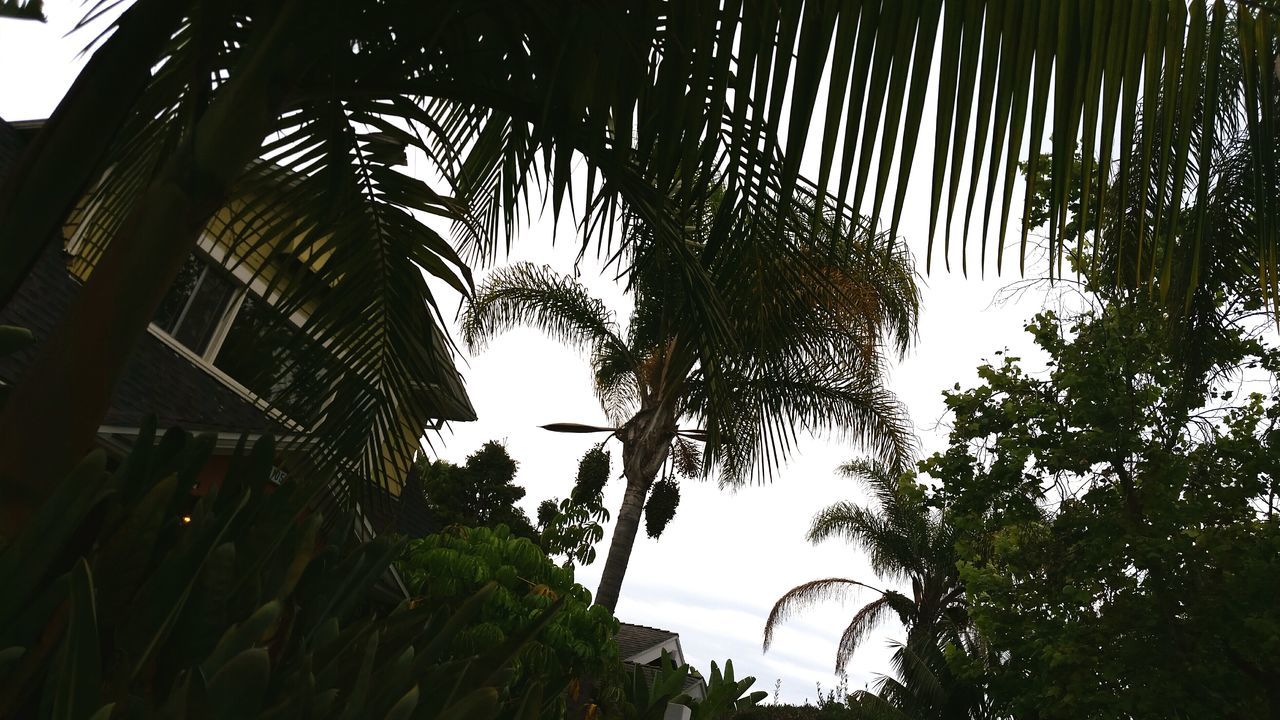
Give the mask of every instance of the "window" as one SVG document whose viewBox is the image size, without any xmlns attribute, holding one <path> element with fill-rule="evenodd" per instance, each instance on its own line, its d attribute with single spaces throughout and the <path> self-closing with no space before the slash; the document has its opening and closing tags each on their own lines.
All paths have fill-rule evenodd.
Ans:
<svg viewBox="0 0 1280 720">
<path fill-rule="evenodd" d="M 246 293 L 219 349 L 214 365 L 258 395 L 271 401 L 291 416 L 301 418 L 312 417 L 319 411 L 328 383 L 334 379 L 331 356 L 317 344 L 307 339 L 296 325 L 285 318 L 261 298 L 251 293 Z"/>
<path fill-rule="evenodd" d="M 217 350 L 213 346 L 219 326 L 236 299 L 237 288 L 233 280 L 223 271 L 201 256 L 193 255 L 184 265 L 164 299 L 153 323 L 190 350 L 202 356 Z"/>
<path fill-rule="evenodd" d="M 300 328 L 210 259 L 197 252 L 186 262 L 162 302 L 153 322 L 154 326 L 223 374 L 293 418 L 304 422 L 318 414 L 326 396 L 328 384 L 338 377 L 335 359 L 318 344 L 307 339 Z"/>
</svg>

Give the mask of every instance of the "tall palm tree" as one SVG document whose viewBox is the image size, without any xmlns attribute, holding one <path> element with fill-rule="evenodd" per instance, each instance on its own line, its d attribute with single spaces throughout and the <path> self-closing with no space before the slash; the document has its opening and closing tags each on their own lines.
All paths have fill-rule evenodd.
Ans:
<svg viewBox="0 0 1280 720">
<path fill-rule="evenodd" d="M 692 220 L 688 243 L 703 261 L 719 295 L 732 307 L 733 343 L 710 342 L 694 328 L 693 299 L 684 290 L 674 269 L 679 260 L 660 243 L 647 223 L 631 222 L 626 230 L 635 306 L 626 329 L 619 327 L 608 308 L 574 280 L 533 264 L 517 264 L 494 272 L 479 288 L 463 316 L 462 337 L 475 350 L 497 334 L 520 324 L 536 327 L 561 341 L 589 350 L 597 395 L 612 427 L 553 425 L 549 429 L 609 432 L 621 442 L 623 472 L 627 485 L 595 601 L 613 610 L 617 601 L 641 517 L 664 466 L 692 475 L 717 471 L 721 484 L 738 484 L 751 477 L 765 477 L 782 461 L 798 432 L 835 430 L 861 441 L 886 463 L 902 468 L 911 454 L 911 435 L 901 407 L 881 383 L 885 350 L 904 352 L 914 333 L 919 296 L 909 258 L 900 244 L 863 226 L 853 231 L 828 212 L 797 212 L 786 230 L 805 251 L 801 262 L 771 253 L 772 244 L 759 228 L 742 225 L 733 245 L 712 253 L 705 226 L 718 216 L 723 199 L 712 199 L 702 214 Z M 659 505 L 666 504 L 656 497 L 649 508 L 651 525 L 661 525 Z"/>
<path fill-rule="evenodd" d="M 767 652 L 781 623 L 814 604 L 870 589 L 876 596 L 856 612 L 840 638 L 834 667 L 842 675 L 857 648 L 884 621 L 895 616 L 906 630 L 906 641 L 897 643 L 893 659 L 897 677 L 882 675 L 875 694 L 860 690 L 852 700 L 866 717 L 967 718 L 984 703 L 981 691 L 953 676 L 943 650 L 949 645 L 965 653 L 982 654 L 982 646 L 970 622 L 955 550 L 958 533 L 939 511 L 928 506 L 923 490 L 907 474 L 875 462 L 854 462 L 840 469 L 844 474 L 862 478 L 876 501 L 874 508 L 842 501 L 826 508 L 815 517 L 807 538 L 815 544 L 837 536 L 862 548 L 879 580 L 910 584 L 910 595 L 843 576 L 816 580 L 792 588 L 776 602 L 766 621 L 763 646 Z"/>
<path fill-rule="evenodd" d="M 729 341 L 727 309 L 682 236 L 682 219 L 714 181 L 776 225 L 785 221 L 814 117 L 822 127 L 816 187 L 878 217 L 889 201 L 891 236 L 902 215 L 930 85 L 939 89 L 933 133 L 930 239 L 941 219 L 947 239 L 960 207 L 966 244 L 976 205 L 981 205 L 982 256 L 994 221 L 996 268 L 1000 269 L 1021 148 L 1029 145 L 1026 198 L 1034 194 L 1040 151 L 1051 149 L 1050 249 L 1061 252 L 1070 207 L 1068 166 L 1077 147 L 1096 172 L 1081 173 L 1080 229 L 1109 196 L 1155 186 L 1146 203 L 1156 223 L 1136 236 L 1113 228 L 1101 234 L 1131 255 L 1161 245 L 1178 261 L 1138 265 L 1162 289 L 1198 281 L 1197 260 L 1214 237 L 1179 232 L 1178 207 L 1214 184 L 1204 157 L 1221 129 L 1243 123 L 1256 137 L 1249 160 L 1261 279 L 1278 295 L 1276 124 L 1276 17 L 1274 0 L 1035 0 L 869 0 L 767 4 L 646 0 L 600 3 L 371 0 L 319 4 L 290 0 L 135 0 L 104 39 L 48 124 L 0 190 L 0 299 L 7 298 L 84 194 L 111 168 L 99 193 L 114 200 L 101 262 L 34 373 L 16 387 L 0 417 L 0 490 L 11 527 L 90 442 L 122 365 L 198 236 L 228 198 L 250 193 L 254 219 L 304 231 L 301 249 L 350 248 L 354 292 L 317 316 L 313 335 L 330 344 L 351 343 L 368 360 L 374 392 L 348 417 L 331 404 L 331 440 L 369 459 L 410 450 L 391 446 L 390 408 L 428 410 L 432 352 L 415 361 L 400 352 L 423 321 L 437 325 L 426 290 L 389 269 L 398 253 L 411 253 L 412 262 L 468 291 L 467 265 L 411 214 L 423 210 L 454 217 L 467 258 L 488 260 L 521 223 L 520 200 L 541 187 L 557 215 L 568 196 L 589 236 L 623 208 L 642 216 L 672 254 L 698 330 L 708 343 Z M 369 168 L 363 136 L 371 128 L 395 135 L 428 156 L 446 180 L 447 190 L 425 192 L 409 179 Z M 312 182 L 272 184 L 262 167 L 281 167 Z M 1239 83 L 1233 103 L 1215 102 L 1222 82 Z M 573 185 L 578 158 L 587 160 L 587 182 Z M 7 11 L 39 12 L 40 2 L 10 3 Z M 347 322 L 357 315 L 378 320 L 377 330 Z M 722 243 L 731 227 L 722 223 L 709 244 Z M 1242 70 L 1236 79 L 1221 72 L 1231 61 Z"/>
</svg>

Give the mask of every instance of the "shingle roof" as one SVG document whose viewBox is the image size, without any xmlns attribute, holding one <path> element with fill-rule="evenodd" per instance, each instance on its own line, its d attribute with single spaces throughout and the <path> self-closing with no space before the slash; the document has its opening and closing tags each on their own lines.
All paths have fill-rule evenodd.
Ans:
<svg viewBox="0 0 1280 720">
<path fill-rule="evenodd" d="M 643 653 L 672 639 L 678 638 L 678 634 L 674 632 L 642 625 L 626 623 L 620 623 L 619 631 L 615 637 L 619 648 L 619 655 L 625 662 Z"/>
</svg>

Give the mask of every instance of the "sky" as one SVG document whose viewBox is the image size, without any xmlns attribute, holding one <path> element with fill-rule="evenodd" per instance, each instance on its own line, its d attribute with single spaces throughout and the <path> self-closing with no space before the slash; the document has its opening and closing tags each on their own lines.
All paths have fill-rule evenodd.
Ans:
<svg viewBox="0 0 1280 720">
<path fill-rule="evenodd" d="M 687 660 L 706 674 L 712 661 L 733 660 L 737 677 L 756 676 L 755 690 L 764 690 L 786 702 L 814 701 L 818 683 L 825 690 L 835 687 L 834 661 L 838 637 L 856 609 L 874 597 L 868 592 L 815 608 L 782 627 L 768 653 L 761 652 L 762 626 L 775 600 L 793 586 L 814 579 L 841 575 L 882 587 L 859 550 L 836 541 L 813 547 L 803 539 L 815 512 L 838 500 L 867 501 L 857 481 L 837 475 L 837 467 L 860 456 L 860 448 L 831 439 L 803 438 L 771 483 L 722 492 L 714 482 L 682 481 L 680 509 L 660 540 L 637 539 L 617 610 L 620 620 L 678 631 Z M 531 517 L 541 499 L 565 497 L 572 485 L 579 457 L 599 438 L 546 432 L 538 427 L 551 422 L 607 423 L 592 393 L 586 357 L 528 329 L 505 333 L 478 355 L 465 354 L 457 360 L 480 420 L 454 424 L 430 440 L 432 454 L 459 463 L 488 440 L 500 440 L 519 464 L 516 482 L 529 491 L 522 505 Z M 918 340 L 905 360 L 894 364 L 887 383 L 910 410 L 922 456 L 944 448 L 946 432 L 942 390 L 975 385 L 977 366 L 1003 348 L 1028 358 L 1035 355 L 1022 325 L 1042 306 L 1044 295 L 1038 288 L 1009 300 L 1000 290 L 1019 280 L 1018 275 L 976 277 L 977 258 L 970 257 L 970 278 L 945 271 L 936 256 L 932 274 L 925 278 Z M 92 35 L 65 36 L 83 11 L 79 2 L 53 0 L 46 3 L 49 24 L 0 20 L 0 117 L 10 120 L 41 118 L 50 114 L 85 60 L 78 52 Z M 524 230 L 506 261 L 532 260 L 572 274 L 578 249 L 571 227 L 564 224 L 553 237 L 550 212 Z M 924 270 L 929 194 L 927 173 L 918 169 L 909 185 L 901 233 Z M 848 689 L 860 689 L 888 670 L 889 642 L 901 633 L 891 622 L 867 640 L 849 665 Z M 578 268 L 580 279 L 625 321 L 629 303 L 621 289 L 590 255 Z M 577 571 L 578 581 L 594 593 L 612 529 L 598 548 L 601 560 Z M 614 478 L 606 488 L 606 506 L 616 515 L 623 487 L 614 444 Z M 916 168 L 926 167 L 932 152 L 930 132 L 922 132 Z M 458 308 L 459 298 L 441 288 L 440 301 L 445 308 Z"/>
</svg>

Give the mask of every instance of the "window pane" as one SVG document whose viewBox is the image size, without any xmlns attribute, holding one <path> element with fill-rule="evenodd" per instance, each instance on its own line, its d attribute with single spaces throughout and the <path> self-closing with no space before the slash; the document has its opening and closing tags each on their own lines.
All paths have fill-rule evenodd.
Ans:
<svg viewBox="0 0 1280 720">
<path fill-rule="evenodd" d="M 172 334 L 182 344 L 198 353 L 203 353 L 214 331 L 224 315 L 236 287 L 226 275 L 211 268 L 208 272 L 204 273 L 197 285 L 184 313 L 178 320 L 178 327 Z"/>
<path fill-rule="evenodd" d="M 321 346 L 305 338 L 300 329 L 255 294 L 249 293 L 245 297 L 214 362 L 217 367 L 298 422 L 308 423 L 318 415 L 334 374 L 332 370 L 333 358 Z"/>
<path fill-rule="evenodd" d="M 199 255 L 192 255 L 182 267 L 163 300 L 153 322 L 163 330 L 172 334 L 179 318 L 198 282 L 206 263 Z"/>
</svg>

